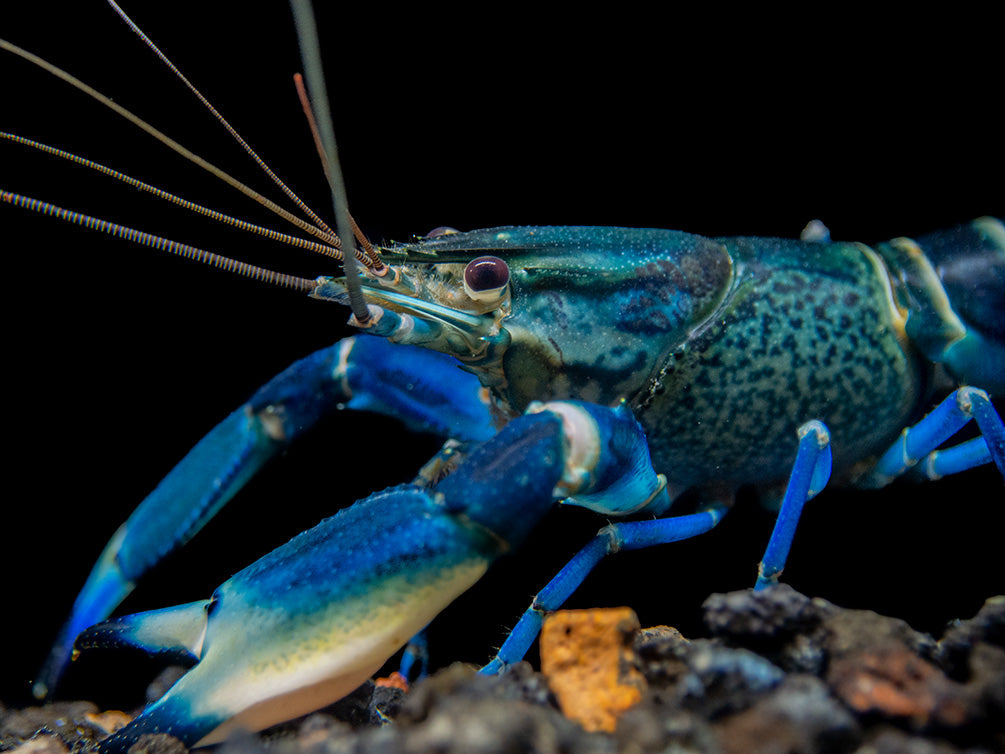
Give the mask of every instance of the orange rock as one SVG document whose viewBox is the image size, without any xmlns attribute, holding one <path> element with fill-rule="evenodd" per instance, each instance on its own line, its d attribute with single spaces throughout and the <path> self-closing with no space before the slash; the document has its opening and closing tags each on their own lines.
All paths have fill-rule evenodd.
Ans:
<svg viewBox="0 0 1005 754">
<path fill-rule="evenodd" d="M 893 645 L 876 651 L 853 654 L 834 663 L 828 673 L 828 681 L 837 696 L 852 709 L 861 714 L 875 714 L 908 720 L 914 728 L 923 729 L 934 723 L 945 726 L 956 726 L 966 722 L 969 693 L 963 685 L 951 681 L 934 666 L 904 647 Z"/>
<path fill-rule="evenodd" d="M 55 736 L 41 734 L 36 737 L 23 743 L 10 751 L 10 754 L 68 754 L 69 750 L 61 740 Z"/>
<path fill-rule="evenodd" d="M 630 608 L 559 611 L 545 619 L 540 638 L 542 670 L 567 717 L 578 722 L 588 731 L 613 731 L 621 714 L 639 701 L 646 686 L 645 679 L 639 671 L 632 643 L 634 635 L 639 629 L 639 620 Z"/>
<path fill-rule="evenodd" d="M 409 688 L 409 684 L 406 678 L 398 672 L 394 671 L 387 678 L 378 678 L 374 680 L 375 685 L 379 687 L 384 687 L 397 688 L 408 693 Z"/>
<path fill-rule="evenodd" d="M 99 713 L 95 713 L 87 712 L 84 717 L 87 721 L 107 735 L 114 733 L 132 721 L 133 717 L 119 710 L 109 710 Z"/>
</svg>

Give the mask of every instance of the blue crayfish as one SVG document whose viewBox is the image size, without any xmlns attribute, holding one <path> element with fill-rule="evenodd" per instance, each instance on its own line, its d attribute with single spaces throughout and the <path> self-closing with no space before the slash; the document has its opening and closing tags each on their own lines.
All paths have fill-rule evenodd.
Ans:
<svg viewBox="0 0 1005 754">
<path fill-rule="evenodd" d="M 708 239 L 675 231 L 584 227 L 497 228 L 467 233 L 441 232 L 419 242 L 380 249 L 388 264 L 372 259 L 362 286 L 371 317 L 355 323 L 372 336 L 346 339 L 289 367 L 220 424 L 172 471 L 113 538 L 89 579 L 38 686 L 42 693 L 55 683 L 78 633 L 77 648 L 129 644 L 174 655 L 195 666 L 164 698 L 104 745 L 107 750 L 127 747 L 141 732 L 167 731 L 194 745 L 218 740 L 235 726 L 258 728 L 317 707 L 351 690 L 507 550 L 515 548 L 554 501 L 584 505 L 612 518 L 636 513 L 639 521 L 608 526 L 538 598 L 488 669 L 495 670 L 522 657 L 545 610 L 554 609 L 605 553 L 692 537 L 717 525 L 740 485 L 753 484 L 777 499 L 795 467 L 782 514 L 792 513 L 828 480 L 831 446 L 836 479 L 847 484 L 881 485 L 941 443 L 923 424 L 904 452 L 896 437 L 927 408 L 937 364 L 955 380 L 1000 395 L 1005 388 L 1004 231 L 1000 220 L 985 218 L 958 229 L 876 245 L 751 238 Z M 456 440 L 424 469 L 417 483 L 376 493 L 291 541 L 227 581 L 209 600 L 101 623 L 154 563 L 194 535 L 264 463 L 320 419 L 342 407 L 388 413 L 409 426 Z M 993 461 L 1005 472 L 1002 423 L 981 391 L 956 393 L 941 411 L 955 427 L 974 411 L 986 436 L 934 459 L 934 475 Z M 765 560 L 762 584 L 777 578 L 796 521 L 784 518 Z M 322 278 L 303 284 L 314 298 L 347 301 L 343 280 Z M 659 518 L 684 490 L 697 490 L 703 505 L 694 515 Z"/>
</svg>

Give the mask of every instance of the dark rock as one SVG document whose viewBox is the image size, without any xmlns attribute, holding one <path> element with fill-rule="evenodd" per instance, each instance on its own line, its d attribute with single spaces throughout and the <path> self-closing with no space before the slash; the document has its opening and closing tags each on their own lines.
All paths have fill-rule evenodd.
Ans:
<svg viewBox="0 0 1005 754">
<path fill-rule="evenodd" d="M 988 728 L 989 732 L 997 731 L 1000 735 L 1005 734 L 1005 682 L 1005 648 L 979 641 L 969 655 L 970 671 L 967 687 L 981 710 L 973 716 Z M 1003 750 L 1005 750 L 1005 740 L 1003 740 Z"/>
<path fill-rule="evenodd" d="M 856 751 L 856 754 L 960 754 L 962 750 L 943 740 L 920 737 L 892 727 L 879 726 L 873 733 L 864 745 Z M 991 754 L 991 749 L 969 749 L 967 754 Z"/>
<path fill-rule="evenodd" d="M 371 681 L 367 681 L 349 695 L 329 706 L 326 711 L 339 720 L 348 723 L 352 728 L 370 727 L 383 725 L 397 714 L 405 694 L 401 689 L 388 687 L 377 686 Z"/>
<path fill-rule="evenodd" d="M 143 734 L 129 749 L 127 754 L 184 754 L 189 750 L 183 743 L 173 736 L 160 734 Z"/>
<path fill-rule="evenodd" d="M 831 662 L 852 654 L 871 651 L 877 647 L 892 644 L 899 644 L 921 657 L 934 658 L 937 648 L 935 640 L 929 635 L 915 630 L 903 620 L 881 615 L 871 611 L 844 609 L 826 603 L 830 608 L 822 624 L 825 631 L 823 648 Z"/>
<path fill-rule="evenodd" d="M 746 710 L 725 720 L 715 728 L 724 754 L 755 754 L 759 752 L 797 752 L 820 754 L 835 754 L 852 751 L 862 738 L 862 732 L 854 717 L 836 700 L 831 696 L 825 684 L 815 677 L 804 675 L 791 675 L 785 681 Z"/>
<path fill-rule="evenodd" d="M 176 665 L 165 667 L 148 686 L 145 693 L 146 704 L 155 702 L 163 696 L 189 669 L 185 667 Z"/>
<path fill-rule="evenodd" d="M 639 662 L 639 668 L 645 677 L 650 689 L 650 693 L 674 687 L 689 670 L 684 658 L 688 650 L 689 642 L 675 629 L 663 626 L 652 629 L 642 629 L 636 638 L 635 649 Z"/>
<path fill-rule="evenodd" d="M 834 606 L 823 600 L 811 600 L 785 584 L 780 584 L 758 592 L 747 590 L 710 596 L 703 605 L 705 625 L 712 635 L 733 646 L 740 646 L 757 652 L 788 672 L 819 674 L 825 666 L 824 635 L 822 627 L 824 620 L 835 612 Z"/>
<path fill-rule="evenodd" d="M 505 702 L 520 702 L 551 709 L 557 713 L 557 703 L 542 675 L 534 672 L 528 663 L 522 662 L 511 667 L 502 676 L 494 677 L 480 675 L 470 666 L 455 664 L 418 683 L 402 706 L 397 722 L 403 726 L 424 721 L 436 707 L 452 703 L 453 699 L 461 700 L 465 703 L 486 701 Z"/>
<path fill-rule="evenodd" d="M 693 641 L 685 658 L 689 671 L 678 684 L 677 691 L 681 705 L 710 719 L 746 708 L 758 697 L 781 683 L 784 677 L 784 672 L 764 658 L 748 650 L 723 647 L 705 640 Z"/>
<path fill-rule="evenodd" d="M 381 732 L 395 740 L 395 746 L 384 750 L 408 752 L 471 752 L 475 754 L 502 754 L 510 752 L 613 752 L 611 738 L 586 732 L 560 714 L 542 676 L 532 671 L 527 663 L 521 663 L 500 677 L 479 676 L 470 667 L 454 665 L 419 684 L 403 706 L 396 725 Z"/>
<path fill-rule="evenodd" d="M 274 739 L 272 736 L 265 738 L 251 733 L 238 731 L 216 749 L 216 754 L 262 754 L 275 748 L 284 749 L 294 752 L 295 743 L 289 733 L 289 729 L 284 727 L 282 732 L 276 733 Z M 278 746 L 274 745 L 278 742 Z"/>
<path fill-rule="evenodd" d="M 902 751 L 923 754 L 979 753 L 1005 750 L 1005 599 L 989 600 L 975 618 L 955 623 L 939 643 L 902 621 L 859 610 L 845 610 L 822 600 L 810 600 L 784 585 L 756 593 L 744 591 L 708 598 L 704 618 L 713 638 L 686 639 L 673 628 L 642 629 L 633 646 L 649 687 L 639 704 L 625 712 L 613 734 L 588 733 L 560 713 L 544 678 L 522 662 L 499 677 L 479 676 L 468 666 L 454 665 L 415 685 L 410 693 L 368 683 L 338 703 L 305 718 L 256 734 L 235 735 L 218 749 L 219 754 L 387 754 L 544 752 L 550 754 L 668 751 L 683 752 L 802 752 L 826 754 L 883 754 Z M 121 713 L 99 713 L 95 705 L 78 701 L 10 711 L 0 706 L 0 749 L 20 749 L 19 754 L 78 754 L 121 722 Z M 157 736 L 137 742 L 136 753 L 176 754 L 184 749 L 173 738 Z M 174 680 L 164 675 L 156 684 L 161 691 Z"/>
<path fill-rule="evenodd" d="M 635 637 L 635 647 L 636 651 L 644 651 L 645 648 L 651 645 L 676 644 L 687 644 L 688 640 L 683 636 L 679 630 L 673 627 L 664 625 L 640 628 Z"/>
<path fill-rule="evenodd" d="M 40 735 L 24 743 L 11 750 L 15 754 L 68 754 L 69 750 L 60 738 L 49 735 Z"/>
<path fill-rule="evenodd" d="M 957 680 L 965 681 L 969 670 L 968 659 L 971 649 L 982 642 L 1005 648 L 1005 596 L 997 596 L 987 600 L 973 619 L 953 621 L 938 644 L 936 657 L 949 676 Z"/>
<path fill-rule="evenodd" d="M 698 714 L 681 708 L 668 708 L 661 703 L 656 696 L 650 695 L 622 716 L 614 735 L 616 750 L 620 752 L 693 752 L 719 752 L 719 743 L 711 724 Z"/>
<path fill-rule="evenodd" d="M 91 742 L 107 735 L 95 721 L 98 710 L 93 703 L 80 701 L 78 702 L 56 702 L 37 707 L 30 707 L 20 710 L 2 710 L 0 717 L 0 749 L 15 748 L 40 733 L 54 736 L 61 740 L 64 745 L 71 748 L 76 745 Z"/>
<path fill-rule="evenodd" d="M 797 592 L 786 584 L 779 584 L 760 591 L 743 590 L 724 594 L 712 594 L 703 604 L 703 621 L 713 636 L 731 639 L 747 647 L 752 643 L 780 644 L 790 640 L 794 635 L 812 630 L 833 607 L 823 601 L 815 601 Z"/>
</svg>

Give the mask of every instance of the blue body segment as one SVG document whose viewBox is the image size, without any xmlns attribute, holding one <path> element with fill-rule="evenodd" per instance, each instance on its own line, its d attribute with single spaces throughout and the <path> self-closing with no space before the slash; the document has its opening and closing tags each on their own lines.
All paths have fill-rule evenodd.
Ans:
<svg viewBox="0 0 1005 754">
<path fill-rule="evenodd" d="M 907 324 L 909 335 L 933 362 L 943 363 L 960 383 L 977 386 L 996 396 L 1005 394 L 1005 252 L 1005 231 L 1002 218 L 982 218 L 971 223 L 927 234 L 917 239 L 917 247 L 930 263 L 951 308 L 951 316 L 940 303 L 929 311 L 928 296 L 915 294 L 910 302 L 913 310 Z M 945 330 L 931 321 L 958 317 L 960 330 L 947 339 Z M 926 283 L 919 275 L 906 278 L 905 285 L 914 293 Z"/>
<path fill-rule="evenodd" d="M 444 236 L 403 247 L 411 262 L 436 257 L 436 282 L 450 274 L 448 262 L 458 264 L 477 255 L 499 254 L 510 266 L 511 308 L 495 325 L 506 337 L 492 354 L 471 359 L 460 351 L 456 357 L 477 372 L 502 411 L 519 412 L 535 400 L 585 399 L 607 406 L 625 399 L 645 428 L 656 467 L 667 476 L 671 491 L 743 485 L 782 487 L 792 465 L 791 439 L 802 424 L 814 418 L 825 422 L 834 436 L 835 476 L 843 483 L 853 483 L 862 469 L 926 408 L 932 385 L 933 361 L 950 365 L 956 375 L 1000 379 L 987 373 L 990 360 L 973 347 L 966 321 L 945 304 L 951 296 L 939 275 L 959 255 L 972 255 L 984 269 L 997 270 L 1005 259 L 1005 234 L 999 220 L 986 219 L 970 224 L 943 245 L 938 269 L 924 261 L 926 239 L 876 245 L 746 237 L 711 239 L 656 229 L 503 227 Z M 993 281 L 979 287 L 982 299 L 1002 299 L 1003 287 Z M 969 296 L 964 285 L 951 295 Z M 949 329 L 950 337 L 930 336 Z M 423 316 L 417 303 L 412 316 Z"/>
</svg>

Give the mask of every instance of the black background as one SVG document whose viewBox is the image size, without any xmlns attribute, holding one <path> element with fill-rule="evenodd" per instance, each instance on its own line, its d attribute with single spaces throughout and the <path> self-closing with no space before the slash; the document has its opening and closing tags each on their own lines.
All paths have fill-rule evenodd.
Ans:
<svg viewBox="0 0 1005 754">
<path fill-rule="evenodd" d="M 508 224 L 600 224 L 676 228 L 706 235 L 749 234 L 794 236 L 811 217 L 824 219 L 836 238 L 869 240 L 908 235 L 1003 211 L 999 60 L 979 18 L 913 17 L 886 28 L 871 17 L 769 18 L 542 17 L 513 14 L 477 20 L 418 11 L 406 18 L 375 5 L 347 16 L 328 9 L 319 19 L 352 211 L 374 240 L 401 240 L 443 224 L 465 229 Z M 287 363 L 343 336 L 344 311 L 5 206 L 0 209 L 5 264 L 7 485 L 3 513 L 2 701 L 24 703 L 30 678 L 105 539 L 177 459 L 209 428 Z M 902 485 L 876 493 L 829 492 L 809 506 L 784 579 L 811 595 L 894 614 L 934 632 L 949 618 L 974 614 L 985 596 L 1005 591 L 999 547 L 1005 520 L 1001 483 L 992 469 L 921 487 Z M 183 553 L 173 558 L 122 606 L 130 612 L 200 598 L 237 569 L 349 501 L 408 478 L 437 445 L 378 417 L 345 416 L 319 429 L 274 464 Z M 327 199 L 289 78 L 300 65 L 286 5 L 248 11 L 248 3 L 174 3 L 130 8 L 139 23 L 307 201 L 324 213 Z M 63 66 L 239 177 L 264 187 L 240 152 L 102 3 L 51 3 L 0 11 L 0 34 Z M 0 128 L 77 151 L 196 200 L 279 225 L 75 91 L 7 54 L 0 58 Z M 576 606 L 631 604 L 646 623 L 670 622 L 694 634 L 704 595 L 751 585 L 772 518 L 747 499 L 715 533 L 651 553 L 623 555 L 603 566 L 573 600 Z M 328 261 L 239 237 L 110 182 L 9 144 L 0 144 L 0 187 L 310 278 L 336 271 Z M 604 521 L 578 511 L 558 511 L 526 549 L 449 610 L 432 631 L 434 662 L 485 661 L 533 594 Z M 77 663 L 65 692 L 128 706 L 151 668 L 105 655 Z"/>
</svg>

